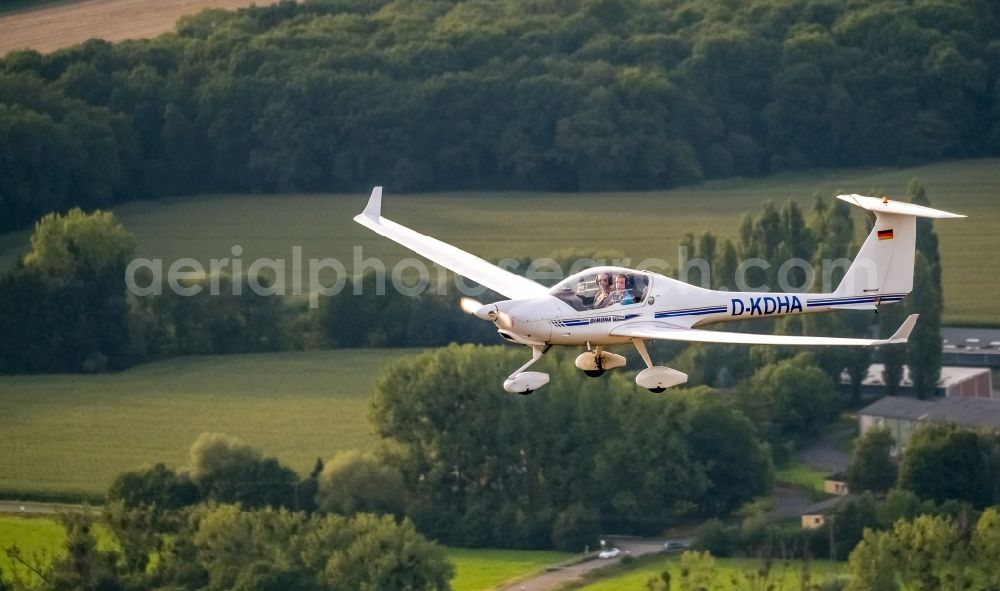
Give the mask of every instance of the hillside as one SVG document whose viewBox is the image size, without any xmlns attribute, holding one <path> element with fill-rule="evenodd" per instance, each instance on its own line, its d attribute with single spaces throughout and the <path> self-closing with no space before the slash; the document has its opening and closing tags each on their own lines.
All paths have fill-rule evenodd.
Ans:
<svg viewBox="0 0 1000 591">
<path fill-rule="evenodd" d="M 379 182 L 398 192 L 470 190 L 583 191 L 667 189 L 711 180 L 847 167 L 898 166 L 1000 155 L 996 44 L 1000 22 L 1000 4 L 987 2 L 830 2 L 826 0 L 749 0 L 724 6 L 709 0 L 678 2 L 602 0 L 596 2 L 345 0 L 308 0 L 235 11 L 209 10 L 180 19 L 175 31 L 147 42 L 87 43 L 49 54 L 14 52 L 0 60 L 0 135 L 8 148 L 0 157 L 0 230 L 26 229 L 48 211 L 203 193 L 358 193 Z"/>
</svg>

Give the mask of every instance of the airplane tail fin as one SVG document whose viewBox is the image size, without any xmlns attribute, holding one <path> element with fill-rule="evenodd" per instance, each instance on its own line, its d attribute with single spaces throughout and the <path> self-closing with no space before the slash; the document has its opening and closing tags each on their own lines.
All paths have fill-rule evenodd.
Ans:
<svg viewBox="0 0 1000 591">
<path fill-rule="evenodd" d="M 913 204 L 852 194 L 836 196 L 837 198 L 875 213 L 876 219 L 874 227 L 833 295 L 842 298 L 836 302 L 844 307 L 864 306 L 869 307 L 874 304 L 900 301 L 912 290 L 916 237 L 916 218 L 960 218 L 965 216 Z"/>
</svg>

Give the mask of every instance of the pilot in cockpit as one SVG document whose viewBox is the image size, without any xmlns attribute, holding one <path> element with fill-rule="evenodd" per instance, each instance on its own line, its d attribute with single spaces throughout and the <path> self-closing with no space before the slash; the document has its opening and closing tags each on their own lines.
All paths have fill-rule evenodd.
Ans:
<svg viewBox="0 0 1000 591">
<path fill-rule="evenodd" d="M 592 306 L 595 309 L 604 307 L 610 304 L 611 287 L 610 282 L 610 274 L 602 272 L 598 274 L 596 280 L 599 290 L 594 298 Z"/>
</svg>

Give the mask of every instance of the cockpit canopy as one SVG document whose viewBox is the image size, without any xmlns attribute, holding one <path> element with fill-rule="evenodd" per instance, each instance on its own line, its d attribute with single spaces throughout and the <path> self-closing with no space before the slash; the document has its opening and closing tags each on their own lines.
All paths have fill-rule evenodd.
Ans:
<svg viewBox="0 0 1000 591">
<path fill-rule="evenodd" d="M 628 306 L 642 303 L 646 298 L 651 282 L 648 274 L 623 268 L 607 267 L 601 267 L 585 271 L 567 278 L 553 287 L 549 293 L 579 311 L 584 311 L 621 306 Z"/>
</svg>

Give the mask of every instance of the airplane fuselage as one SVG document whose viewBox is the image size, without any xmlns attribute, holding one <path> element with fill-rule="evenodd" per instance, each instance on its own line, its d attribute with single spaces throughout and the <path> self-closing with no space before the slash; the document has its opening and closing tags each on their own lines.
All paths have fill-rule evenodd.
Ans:
<svg viewBox="0 0 1000 591">
<path fill-rule="evenodd" d="M 611 334 L 614 327 L 633 322 L 654 321 L 682 328 L 692 328 L 720 322 L 826 311 L 833 309 L 870 309 L 882 303 L 899 302 L 904 294 L 886 294 L 845 297 L 828 294 L 719 291 L 700 288 L 656 273 L 613 267 L 599 267 L 581 272 L 556 286 L 551 295 L 527 299 L 502 301 L 492 305 L 507 316 L 497 323 L 501 336 L 510 341 L 528 345 L 616 345 L 630 343 L 631 337 Z M 630 302 L 618 302 L 599 307 L 585 303 L 590 296 L 576 290 L 581 285 L 591 290 L 587 278 L 602 274 L 613 276 L 622 275 L 644 281 L 643 293 Z M 570 289 L 558 289 L 568 282 Z"/>
</svg>

